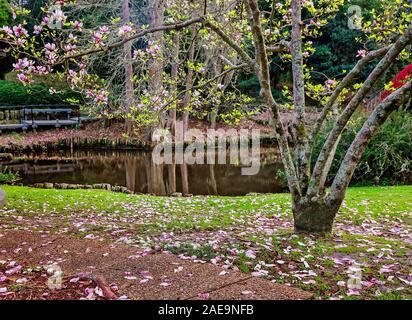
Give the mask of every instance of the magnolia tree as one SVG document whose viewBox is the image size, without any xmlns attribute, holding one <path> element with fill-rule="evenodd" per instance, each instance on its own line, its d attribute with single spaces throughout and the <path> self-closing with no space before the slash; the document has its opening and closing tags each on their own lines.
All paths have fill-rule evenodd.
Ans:
<svg viewBox="0 0 412 320">
<path fill-rule="evenodd" d="M 43 21 L 32 30 L 26 28 L 24 17 L 30 13 L 19 7 L 14 7 L 14 15 L 19 18 L 14 26 L 2 28 L 2 39 L 9 44 L 16 59 L 15 68 L 21 82 L 30 84 L 36 75 L 45 75 L 52 72 L 58 66 L 71 85 L 81 91 L 97 105 L 104 106 L 108 101 L 109 96 L 102 80 L 89 72 L 87 65 L 93 55 L 106 54 L 139 39 L 149 39 L 160 32 L 171 40 L 173 49 L 180 43 L 177 33 L 187 35 L 193 43 L 199 41 L 195 33 L 207 40 L 213 51 L 222 56 L 225 65 L 222 70 L 209 80 L 199 79 L 196 86 L 192 78 L 182 90 L 176 83 L 178 71 L 172 66 L 170 75 L 161 74 L 174 84 L 168 87 L 163 85 L 155 96 L 143 96 L 142 105 L 137 104 L 132 107 L 133 112 L 143 114 L 149 102 L 162 96 L 162 104 L 156 103 L 156 108 L 163 109 L 179 96 L 191 93 L 192 98 L 196 89 L 215 81 L 220 81 L 219 88 L 224 89 L 221 77 L 241 68 L 256 75 L 261 87 L 261 98 L 272 116 L 282 160 L 291 194 L 295 228 L 296 232 L 330 232 L 335 218 L 355 169 L 367 145 L 388 116 L 412 95 L 412 80 L 406 80 L 402 87 L 395 90 L 374 109 L 356 136 L 348 150 L 333 181 L 330 189 L 326 189 L 325 184 L 341 135 L 359 107 L 396 61 L 410 59 L 410 47 L 412 40 L 411 6 L 408 1 L 398 0 L 384 1 L 379 11 L 374 12 L 370 20 L 351 19 L 349 24 L 364 31 L 359 38 L 366 46 L 354 59 L 355 67 L 351 70 L 344 70 L 341 79 L 328 79 L 325 84 L 313 83 L 311 76 L 317 67 L 309 65 L 307 59 L 315 50 L 311 41 L 321 34 L 321 30 L 341 7 L 345 0 L 282 0 L 197 1 L 171 0 L 164 3 L 163 20 L 155 25 L 135 25 L 131 23 L 121 24 L 122 18 L 114 19 L 112 24 L 98 26 L 84 34 L 82 20 L 72 20 L 65 10 L 76 5 L 75 1 L 53 1 L 44 9 L 45 15 Z M 290 101 L 281 105 L 272 95 L 270 66 L 275 54 L 290 64 L 293 77 L 293 90 L 284 94 Z M 136 51 L 133 57 L 141 66 L 135 73 L 142 75 L 137 81 L 142 81 L 145 65 L 153 64 L 152 59 L 165 44 L 163 40 L 155 37 L 157 42 L 151 42 L 145 52 Z M 332 127 L 320 151 L 315 154 L 314 146 L 327 121 Z M 295 116 L 292 125 L 286 128 L 281 120 L 281 110 L 284 106 L 292 109 Z M 368 65 L 373 63 L 374 67 L 363 82 L 359 83 L 361 74 Z M 187 52 L 192 69 L 196 70 L 192 45 Z M 308 97 L 319 104 L 317 108 L 308 107 Z M 80 37 L 89 36 L 89 41 L 78 43 Z M 171 50 L 171 55 L 176 63 L 176 50 Z M 288 141 L 290 135 L 293 141 Z"/>
</svg>

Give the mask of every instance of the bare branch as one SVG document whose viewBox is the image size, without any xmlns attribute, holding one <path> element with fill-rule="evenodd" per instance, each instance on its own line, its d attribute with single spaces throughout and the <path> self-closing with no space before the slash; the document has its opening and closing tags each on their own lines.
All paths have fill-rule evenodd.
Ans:
<svg viewBox="0 0 412 320">
<path fill-rule="evenodd" d="M 223 61 L 228 65 L 231 67 L 232 67 L 236 66 L 231 62 L 233 61 L 231 61 L 226 57 L 224 55 L 220 54 L 219 57 L 222 61 Z"/>
</svg>

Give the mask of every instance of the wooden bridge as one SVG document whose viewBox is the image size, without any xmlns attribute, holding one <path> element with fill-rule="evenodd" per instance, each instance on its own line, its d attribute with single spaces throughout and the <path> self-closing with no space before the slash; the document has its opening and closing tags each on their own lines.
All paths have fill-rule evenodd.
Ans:
<svg viewBox="0 0 412 320">
<path fill-rule="evenodd" d="M 31 128 L 34 132 L 38 127 L 53 127 L 57 128 L 65 126 L 80 126 L 82 121 L 89 119 L 86 117 L 81 117 L 80 112 L 80 107 L 77 105 L 28 105 L 24 106 L 0 106 L 0 132 L 8 130 L 21 130 L 26 131 Z"/>
</svg>

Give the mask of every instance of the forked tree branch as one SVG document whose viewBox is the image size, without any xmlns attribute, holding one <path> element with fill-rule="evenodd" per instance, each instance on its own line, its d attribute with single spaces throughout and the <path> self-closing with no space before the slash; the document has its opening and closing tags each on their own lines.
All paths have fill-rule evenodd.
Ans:
<svg viewBox="0 0 412 320">
<path fill-rule="evenodd" d="M 239 54 L 239 55 L 250 68 L 254 71 L 256 70 L 256 63 L 250 55 L 242 48 L 237 44 L 235 40 L 234 40 L 230 37 L 216 24 L 209 19 L 204 19 L 203 22 L 204 26 L 208 27 L 215 33 L 228 45 Z"/>
<path fill-rule="evenodd" d="M 389 50 L 391 46 L 387 46 L 380 49 L 370 52 L 358 62 L 355 66 L 339 84 L 335 89 L 320 113 L 317 118 L 313 128 L 308 130 L 308 136 L 306 148 L 309 161 L 311 161 L 313 154 L 313 149 L 315 145 L 315 142 L 323 124 L 328 114 L 336 103 L 343 90 L 353 84 L 353 83 L 366 65 L 372 61 L 385 55 Z M 326 181 L 326 178 L 329 173 L 341 136 L 340 134 L 328 156 L 322 173 L 319 182 L 320 190 L 322 194 L 325 190 L 324 185 Z"/>
<path fill-rule="evenodd" d="M 412 42 L 412 25 L 391 47 L 372 72 L 368 77 L 361 88 L 350 101 L 337 120 L 332 130 L 329 134 L 318 157 L 314 170 L 313 170 L 307 194 L 309 198 L 317 194 L 321 188 L 320 184 L 323 171 L 327 160 L 337 140 L 355 111 L 372 88 L 375 83 L 379 80 L 387 69 L 392 65 L 395 60 L 404 49 L 408 45 Z"/>
<path fill-rule="evenodd" d="M 343 197 L 358 163 L 367 146 L 370 142 L 377 131 L 382 125 L 393 111 L 395 110 L 407 99 L 412 96 L 412 79 L 389 96 L 380 104 L 376 108 L 366 121 L 349 148 L 334 180 L 329 194 L 326 201 L 333 203 L 334 201 L 339 202 Z"/>
</svg>

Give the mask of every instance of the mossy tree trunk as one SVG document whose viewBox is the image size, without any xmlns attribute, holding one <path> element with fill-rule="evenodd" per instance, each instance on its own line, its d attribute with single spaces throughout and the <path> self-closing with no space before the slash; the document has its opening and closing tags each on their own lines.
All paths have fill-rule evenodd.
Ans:
<svg viewBox="0 0 412 320">
<path fill-rule="evenodd" d="M 313 201 L 301 200 L 297 203 L 293 203 L 292 209 L 294 218 L 294 229 L 296 233 L 315 233 L 322 234 L 331 233 L 334 220 L 338 212 L 340 205 L 336 205 L 327 204 L 324 200 L 318 201 Z"/>
</svg>

